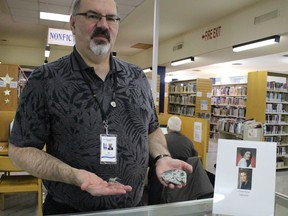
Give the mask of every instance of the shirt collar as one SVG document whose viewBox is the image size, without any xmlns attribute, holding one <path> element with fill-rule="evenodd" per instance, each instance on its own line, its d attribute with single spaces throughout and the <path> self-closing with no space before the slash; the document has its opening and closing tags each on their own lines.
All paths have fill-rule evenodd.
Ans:
<svg viewBox="0 0 288 216">
<path fill-rule="evenodd" d="M 91 67 L 87 65 L 77 50 L 75 46 L 73 47 L 73 51 L 71 54 L 71 59 L 72 69 L 75 71 L 84 71 L 90 69 Z M 110 70 L 108 74 L 112 73 L 116 73 L 117 72 L 122 71 L 122 66 L 121 68 L 120 64 L 116 58 L 112 56 L 112 53 L 109 58 Z"/>
<path fill-rule="evenodd" d="M 71 54 L 71 59 L 72 69 L 75 71 L 84 71 L 90 68 L 84 61 L 83 59 L 78 52 L 75 46 L 73 48 L 73 52 Z"/>
</svg>

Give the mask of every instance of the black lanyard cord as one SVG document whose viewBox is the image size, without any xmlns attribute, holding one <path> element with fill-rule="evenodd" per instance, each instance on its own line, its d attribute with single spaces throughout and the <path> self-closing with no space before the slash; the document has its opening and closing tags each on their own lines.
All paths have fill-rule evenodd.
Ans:
<svg viewBox="0 0 288 216">
<path fill-rule="evenodd" d="M 100 104 L 99 100 L 97 98 L 96 94 L 93 90 L 91 85 L 89 83 L 88 79 L 87 74 L 80 70 L 80 72 L 86 84 L 89 88 L 93 97 L 94 98 L 96 103 L 100 110 L 103 122 L 108 122 L 107 118 L 108 114 L 111 110 L 111 108 L 110 106 L 106 113 L 105 111 L 104 113 L 103 107 Z M 113 84 L 112 101 L 110 103 L 113 108 L 116 107 L 115 96 L 116 95 L 117 81 L 116 73 L 113 73 Z"/>
</svg>

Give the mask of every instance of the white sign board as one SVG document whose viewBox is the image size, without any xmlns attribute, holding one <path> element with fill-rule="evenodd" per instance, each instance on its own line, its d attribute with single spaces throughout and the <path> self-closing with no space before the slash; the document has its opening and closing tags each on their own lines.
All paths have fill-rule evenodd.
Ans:
<svg viewBox="0 0 288 216">
<path fill-rule="evenodd" d="M 196 142 L 200 142 L 201 144 L 202 138 L 202 123 L 200 122 L 194 122 L 194 141 Z"/>
<path fill-rule="evenodd" d="M 275 194 L 276 162 L 276 142 L 270 142 L 247 141 L 237 140 L 229 140 L 219 139 L 218 142 L 216 175 L 213 204 L 213 214 L 220 214 L 240 216 L 274 216 Z"/>
<path fill-rule="evenodd" d="M 208 110 L 208 101 L 206 100 L 201 100 L 200 103 L 200 110 Z"/>
<path fill-rule="evenodd" d="M 74 37 L 71 30 L 65 30 L 61 29 L 49 28 L 48 33 L 48 40 L 47 38 L 48 44 L 50 44 L 66 46 L 74 46 L 75 43 L 74 38 Z"/>
</svg>

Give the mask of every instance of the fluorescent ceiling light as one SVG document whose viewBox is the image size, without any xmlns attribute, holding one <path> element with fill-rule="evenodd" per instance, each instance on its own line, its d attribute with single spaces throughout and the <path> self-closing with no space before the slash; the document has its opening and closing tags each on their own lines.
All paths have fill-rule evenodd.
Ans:
<svg viewBox="0 0 288 216">
<path fill-rule="evenodd" d="M 250 42 L 244 43 L 237 45 L 235 45 L 231 48 L 233 48 L 233 52 L 239 52 L 247 50 L 252 49 L 269 45 L 270 45 L 281 42 L 280 41 L 280 37 L 279 35 L 275 35 L 275 36 L 268 37 L 256 40 Z"/>
<path fill-rule="evenodd" d="M 40 19 L 50 20 L 54 21 L 69 22 L 70 22 L 70 15 L 61 14 L 53 13 L 44 12 L 40 12 Z"/>
<path fill-rule="evenodd" d="M 171 66 L 176 66 L 192 62 L 193 60 L 194 62 L 194 57 L 191 56 L 191 57 L 186 58 L 174 61 L 171 62 Z"/>
<path fill-rule="evenodd" d="M 152 71 L 152 67 L 147 68 L 143 69 L 144 74 L 145 73 L 150 72 Z"/>
</svg>

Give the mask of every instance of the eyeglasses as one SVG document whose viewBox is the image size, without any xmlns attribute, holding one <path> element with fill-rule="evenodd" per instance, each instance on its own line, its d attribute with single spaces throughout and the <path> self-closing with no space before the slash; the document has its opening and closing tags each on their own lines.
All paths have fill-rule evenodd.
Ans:
<svg viewBox="0 0 288 216">
<path fill-rule="evenodd" d="M 99 13 L 93 11 L 89 11 L 84 13 L 79 13 L 75 14 L 75 16 L 79 15 L 84 16 L 87 20 L 95 22 L 99 22 L 104 16 L 106 19 L 107 23 L 112 24 L 118 24 L 120 21 L 120 17 L 119 17 L 115 15 L 107 15 L 105 16 Z"/>
</svg>

